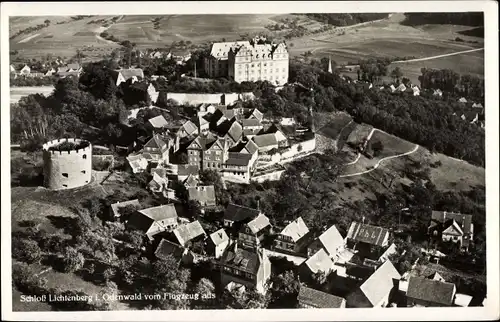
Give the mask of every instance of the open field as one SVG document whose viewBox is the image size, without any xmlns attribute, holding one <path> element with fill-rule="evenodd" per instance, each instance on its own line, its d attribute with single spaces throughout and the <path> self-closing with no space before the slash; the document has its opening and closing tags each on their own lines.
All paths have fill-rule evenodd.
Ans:
<svg viewBox="0 0 500 322">
<path fill-rule="evenodd" d="M 382 131 L 376 129 L 373 133 L 369 143 L 379 141 L 383 143 L 383 149 L 380 153 L 375 159 L 379 159 L 404 153 L 412 150 L 415 146 L 415 144 L 409 142 L 401 139 L 395 136 Z"/>
<path fill-rule="evenodd" d="M 38 93 L 47 96 L 51 94 L 53 92 L 54 88 L 53 86 L 38 86 L 34 87 L 10 87 L 10 103 L 17 103 L 20 99 L 22 97 L 32 94 L 36 94 Z"/>
<path fill-rule="evenodd" d="M 73 22 L 69 16 L 59 20 L 69 22 L 58 25 L 54 23 L 31 34 L 24 34 L 11 40 L 11 49 L 19 51 L 21 56 L 31 58 L 50 53 L 54 55 L 71 57 L 76 54 L 76 49 L 81 49 L 86 46 L 88 50 L 84 52 L 88 60 L 95 59 L 119 46 L 98 36 L 104 30 L 117 38 L 134 42 L 141 48 L 167 47 L 171 42 L 183 40 L 198 44 L 225 39 L 228 41 L 240 39 L 243 34 L 255 35 L 264 33 L 279 38 L 290 30 L 274 32 L 267 30 L 264 26 L 279 23 L 284 18 L 299 19 L 298 24 L 310 31 L 321 28 L 324 24 L 302 15 L 281 14 L 273 15 L 253 15 L 177 15 L 163 16 L 141 15 L 123 16 L 106 28 L 101 24 L 88 24 L 91 20 L 104 19 L 110 20 L 113 16 L 94 16 Z M 339 64 L 374 57 L 385 57 L 408 56 L 424 57 L 482 47 L 484 38 L 465 36 L 458 33 L 471 28 L 466 26 L 446 25 L 428 25 L 413 27 L 399 24 L 405 17 L 399 12 L 379 21 L 344 27 L 339 27 L 317 34 L 308 34 L 302 37 L 288 40 L 290 55 L 296 56 L 308 51 L 313 52 L 313 57 L 318 58 L 329 56 Z M 481 73 L 484 63 L 474 55 L 465 55 L 461 58 L 446 58 L 429 64 L 446 66 L 460 64 L 461 72 L 467 72 L 466 67 L 475 73 Z M 44 21 L 47 17 L 16 17 L 11 20 L 10 32 L 28 27 Z M 418 69 L 424 64 L 416 63 L 407 68 L 409 74 Z M 159 18 L 158 29 L 154 28 L 153 20 Z M 466 42 L 453 41 L 458 36 Z M 478 44 L 466 43 L 477 40 Z M 48 17 L 52 21 L 56 21 L 54 17 Z"/>
</svg>

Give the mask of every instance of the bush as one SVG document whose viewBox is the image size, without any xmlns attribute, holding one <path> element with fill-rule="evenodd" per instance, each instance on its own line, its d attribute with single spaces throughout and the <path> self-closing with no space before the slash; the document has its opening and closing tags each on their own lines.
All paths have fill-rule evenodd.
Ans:
<svg viewBox="0 0 500 322">
<path fill-rule="evenodd" d="M 74 272 L 80 269 L 84 266 L 85 260 L 84 255 L 76 250 L 76 249 L 69 247 L 66 250 L 66 251 L 62 260 L 62 268 L 64 272 Z"/>
<path fill-rule="evenodd" d="M 42 252 L 36 241 L 30 240 L 20 240 L 16 238 L 12 242 L 12 256 L 16 259 L 28 263 L 35 263 L 39 262 L 42 257 Z"/>
</svg>

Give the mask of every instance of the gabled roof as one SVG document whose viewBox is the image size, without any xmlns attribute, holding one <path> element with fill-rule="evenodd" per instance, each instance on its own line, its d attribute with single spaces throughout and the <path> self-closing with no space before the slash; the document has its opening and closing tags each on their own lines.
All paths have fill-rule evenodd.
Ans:
<svg viewBox="0 0 500 322">
<path fill-rule="evenodd" d="M 389 231 L 387 229 L 380 227 L 356 222 L 352 222 L 347 235 L 347 238 L 358 242 L 362 242 L 370 244 L 379 246 L 383 246 L 383 243 L 389 235 Z"/>
<path fill-rule="evenodd" d="M 430 279 L 438 281 L 445 282 L 445 280 L 438 272 L 434 272 L 434 273 L 427 277 Z"/>
<path fill-rule="evenodd" d="M 260 214 L 259 210 L 243 206 L 230 203 L 227 207 L 224 213 L 223 218 L 223 219 L 228 220 L 235 222 L 239 222 L 255 218 Z"/>
<path fill-rule="evenodd" d="M 249 41 L 236 41 L 234 42 L 222 42 L 214 43 L 212 46 L 210 54 L 213 57 L 219 59 L 227 59 L 228 55 L 229 52 L 231 48 L 240 46 L 245 45 L 250 45 Z"/>
<path fill-rule="evenodd" d="M 394 286 L 394 279 L 399 280 L 401 276 L 394 267 L 390 261 L 385 261 L 360 287 L 362 292 L 372 305 L 378 304 L 383 298 L 388 295 Z"/>
<path fill-rule="evenodd" d="M 269 226 L 270 224 L 269 218 L 263 214 L 259 214 L 257 217 L 247 223 L 247 225 L 254 234 L 258 233 L 263 229 Z"/>
<path fill-rule="evenodd" d="M 165 185 L 169 182 L 168 181 L 165 177 L 162 177 L 156 173 L 153 173 L 153 177 L 151 181 L 149 182 L 150 186 L 152 184 L 157 184 L 159 186 Z"/>
<path fill-rule="evenodd" d="M 239 270 L 253 274 L 257 274 L 259 268 L 262 264 L 262 259 L 257 251 L 249 251 L 245 249 L 241 248 L 237 248 L 235 251 L 234 248 L 224 253 L 221 259 L 221 264 L 227 267 L 235 268 Z"/>
<path fill-rule="evenodd" d="M 248 166 L 252 157 L 252 154 L 233 152 L 229 152 L 228 154 L 228 158 L 225 163 L 225 164 L 239 166 Z"/>
<path fill-rule="evenodd" d="M 473 232 L 472 215 L 468 215 L 464 214 L 447 212 L 443 211 L 432 211 L 431 218 L 431 222 L 429 228 L 433 228 L 439 225 L 443 230 L 449 227 L 455 221 L 459 225 L 463 232 L 467 235 Z"/>
<path fill-rule="evenodd" d="M 483 108 L 483 105 L 480 103 L 473 103 L 472 107 L 475 108 Z"/>
<path fill-rule="evenodd" d="M 199 221 L 194 221 L 189 223 L 179 226 L 173 231 L 180 245 L 184 247 L 188 241 L 189 241 L 199 236 L 205 235 L 205 232 Z"/>
<path fill-rule="evenodd" d="M 455 220 L 451 220 L 451 222 L 446 229 L 444 229 L 443 233 L 445 232 L 449 233 L 453 233 L 454 230 L 458 235 L 463 236 L 463 231 L 460 227 L 460 226 Z"/>
<path fill-rule="evenodd" d="M 70 69 L 76 70 L 80 69 L 80 65 L 77 63 L 69 63 L 68 65 L 67 63 L 67 68 Z"/>
<path fill-rule="evenodd" d="M 331 226 L 331 227 L 318 237 L 319 240 L 323 246 L 330 255 L 332 255 L 336 254 L 339 248 L 344 245 L 344 239 L 340 233 L 337 229 L 335 225 Z"/>
<path fill-rule="evenodd" d="M 205 125 L 208 125 L 209 123 L 209 122 L 205 117 L 200 115 L 199 117 L 198 115 L 198 122 L 200 126 L 200 128 Z"/>
<path fill-rule="evenodd" d="M 260 123 L 263 119 L 263 113 L 259 111 L 259 110 L 255 108 L 252 112 L 251 111 L 250 117 L 253 117 L 256 118 Z"/>
<path fill-rule="evenodd" d="M 210 235 L 210 238 L 213 243 L 213 244 L 217 246 L 221 244 L 229 241 L 229 238 L 227 234 L 224 229 L 220 229 Z"/>
<path fill-rule="evenodd" d="M 177 173 L 179 176 L 198 175 L 199 169 L 195 166 L 187 164 L 183 164 L 178 166 L 178 171 Z"/>
<path fill-rule="evenodd" d="M 168 123 L 166 119 L 161 115 L 159 115 L 148 120 L 148 121 L 153 127 L 158 128 L 162 128 L 168 126 Z"/>
<path fill-rule="evenodd" d="M 345 299 L 340 297 L 317 290 L 303 286 L 301 286 L 299 291 L 298 298 L 297 298 L 299 302 L 318 308 L 340 308 L 345 306 Z"/>
<path fill-rule="evenodd" d="M 185 130 L 185 132 L 189 135 L 195 134 L 198 130 L 198 128 L 192 121 L 188 120 L 182 124 L 181 129 Z"/>
<path fill-rule="evenodd" d="M 116 80 L 116 78 L 119 72 L 122 75 L 125 80 L 127 80 L 135 76 L 136 77 L 144 78 L 144 73 L 142 69 L 138 68 L 132 68 L 128 69 L 121 69 L 115 70 L 114 76 Z"/>
<path fill-rule="evenodd" d="M 164 239 L 162 239 L 154 253 L 157 258 L 164 259 L 169 255 L 172 255 L 177 258 L 181 257 L 183 253 L 183 250 L 181 246 L 168 240 Z"/>
<path fill-rule="evenodd" d="M 248 127 L 255 127 L 259 126 L 261 127 L 263 126 L 259 120 L 257 119 L 244 119 L 240 121 L 242 122 L 241 123 L 243 127 L 243 128 Z"/>
<path fill-rule="evenodd" d="M 333 268 L 334 263 L 330 257 L 328 255 L 324 249 L 320 249 L 307 260 L 305 261 L 305 265 L 309 268 L 311 272 L 316 273 L 320 271 L 323 272 L 328 275 Z"/>
<path fill-rule="evenodd" d="M 146 158 L 141 154 L 136 154 L 138 155 L 130 155 L 126 157 L 127 161 L 128 161 L 131 168 L 135 171 L 143 169 L 146 169 L 148 165 L 148 162 Z"/>
<path fill-rule="evenodd" d="M 243 129 L 240 123 L 234 121 L 227 132 L 227 136 L 229 136 L 232 140 L 236 142 L 242 137 Z"/>
<path fill-rule="evenodd" d="M 209 186 L 202 186 L 190 187 L 188 188 L 189 198 L 191 200 L 199 201 L 200 203 L 209 202 L 215 203 L 216 199 L 214 187 L 215 186 L 211 185 Z"/>
<path fill-rule="evenodd" d="M 393 242 L 384 252 L 379 258 L 380 263 L 381 262 L 384 262 L 389 259 L 389 257 L 397 252 L 397 248 L 395 244 Z"/>
<path fill-rule="evenodd" d="M 407 295 L 408 297 L 445 305 L 452 305 L 454 296 L 456 291 L 455 285 L 451 283 L 414 276 L 411 276 L 409 280 Z"/>
<path fill-rule="evenodd" d="M 291 222 L 282 230 L 280 234 L 284 236 L 287 236 L 291 238 L 293 242 L 296 242 L 309 233 L 309 230 L 305 223 L 301 217 L 298 218 Z"/>
<path fill-rule="evenodd" d="M 159 135 L 154 135 L 144 146 L 144 148 L 153 148 L 163 150 L 168 148 L 168 145 L 161 139 Z"/>
<path fill-rule="evenodd" d="M 470 304 L 473 298 L 472 296 L 464 294 L 458 293 L 456 293 L 454 304 L 458 306 L 464 307 L 468 307 Z"/>
<path fill-rule="evenodd" d="M 151 174 L 155 175 L 155 174 L 162 178 L 166 178 L 168 172 L 166 168 L 160 167 L 155 168 L 151 169 Z"/>
<path fill-rule="evenodd" d="M 269 133 L 271 134 L 265 134 L 259 135 L 252 137 L 252 139 L 256 145 L 260 148 L 276 145 L 278 144 L 278 141 L 275 134 L 273 133 Z"/>
<path fill-rule="evenodd" d="M 140 213 L 154 221 L 158 221 L 171 218 L 176 218 L 178 217 L 176 208 L 175 208 L 174 204 L 168 204 L 166 205 L 162 205 L 149 208 L 141 210 L 138 212 Z"/>
<path fill-rule="evenodd" d="M 245 149 L 251 154 L 253 154 L 257 152 L 258 151 L 258 147 L 254 141 L 253 140 L 249 140 L 247 144 L 245 145 Z"/>
<path fill-rule="evenodd" d="M 184 186 L 189 187 L 196 187 L 198 184 L 198 179 L 197 179 L 191 174 L 189 174 L 187 178 L 183 181 Z"/>
<path fill-rule="evenodd" d="M 120 209 L 127 206 L 131 205 L 136 207 L 138 210 L 141 206 L 138 200 L 139 199 L 134 199 L 132 200 L 124 201 L 111 204 L 111 208 L 114 215 L 116 217 L 120 216 Z"/>
<path fill-rule="evenodd" d="M 466 99 L 463 97 L 459 99 L 458 102 L 463 103 L 467 103 L 467 99 Z"/>
<path fill-rule="evenodd" d="M 397 88 L 397 90 L 403 92 L 404 90 L 405 92 L 407 88 L 406 87 L 404 84 L 400 84 Z"/>
</svg>

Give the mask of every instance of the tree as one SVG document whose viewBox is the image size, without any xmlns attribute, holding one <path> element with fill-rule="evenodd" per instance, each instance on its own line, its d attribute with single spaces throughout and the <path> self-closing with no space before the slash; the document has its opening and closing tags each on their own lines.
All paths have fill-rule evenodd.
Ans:
<svg viewBox="0 0 500 322">
<path fill-rule="evenodd" d="M 400 78 L 404 75 L 399 67 L 395 67 L 391 72 L 390 76 L 394 79 L 392 80 L 398 83 L 400 82 Z"/>
<path fill-rule="evenodd" d="M 62 262 L 62 270 L 65 272 L 74 272 L 82 268 L 85 262 L 85 259 L 83 255 L 78 251 L 74 248 L 70 247 L 68 247 L 63 255 Z"/>
<path fill-rule="evenodd" d="M 194 289 L 194 294 L 197 294 L 199 297 L 192 302 L 192 309 L 214 309 L 218 308 L 217 303 L 215 296 L 215 287 L 213 283 L 210 279 L 205 278 L 201 278 L 195 286 Z"/>
<path fill-rule="evenodd" d="M 200 170 L 199 175 L 200 181 L 205 185 L 213 185 L 215 192 L 216 196 L 217 204 L 222 205 L 226 205 L 229 201 L 229 196 L 227 192 L 224 188 L 224 186 L 220 175 L 217 171 L 213 170 L 205 170 Z"/>
<path fill-rule="evenodd" d="M 34 263 L 38 263 L 42 257 L 42 252 L 36 241 L 32 240 L 20 240 L 16 238 L 12 240 L 12 256 L 16 259 L 30 264 Z"/>
<path fill-rule="evenodd" d="M 51 22 L 51 21 L 47 19 L 44 21 L 45 25 L 49 25 Z"/>
<path fill-rule="evenodd" d="M 270 299 L 269 308 L 295 308 L 296 301 L 300 287 L 296 273 L 292 271 L 287 271 L 283 273 L 276 276 L 272 276 L 270 280 L 271 287 L 269 291 L 270 291 Z"/>
</svg>

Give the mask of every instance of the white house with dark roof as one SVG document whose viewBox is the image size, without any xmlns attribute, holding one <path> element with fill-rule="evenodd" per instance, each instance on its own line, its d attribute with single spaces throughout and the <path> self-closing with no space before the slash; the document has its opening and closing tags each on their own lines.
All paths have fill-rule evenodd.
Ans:
<svg viewBox="0 0 500 322">
<path fill-rule="evenodd" d="M 216 202 L 215 189 L 213 185 L 208 185 L 210 186 L 199 186 L 189 187 L 188 190 L 189 200 L 191 200 L 199 202 L 202 207 L 212 207 L 216 206 Z"/>
<path fill-rule="evenodd" d="M 262 242 L 266 235 L 270 234 L 271 225 L 268 217 L 263 214 L 259 214 L 258 216 L 250 220 L 243 224 L 239 231 L 238 236 L 238 241 L 241 245 L 243 247 L 251 249 L 260 247 Z"/>
<path fill-rule="evenodd" d="M 288 224 L 276 237 L 273 244 L 274 250 L 278 251 L 282 251 L 288 253 L 301 253 L 309 240 L 309 230 L 302 218 L 298 216 L 298 218 Z"/>
<path fill-rule="evenodd" d="M 472 215 L 461 214 L 443 211 L 432 211 L 430 224 L 428 228 L 428 234 L 443 241 L 450 241 L 456 243 L 462 248 L 466 250 L 473 241 L 474 231 L 474 226 L 472 222 Z"/>
<path fill-rule="evenodd" d="M 234 227 L 239 228 L 239 226 L 248 220 L 252 220 L 261 214 L 260 210 L 248 207 L 231 203 L 226 207 L 223 217 L 223 227 L 228 228 Z"/>
<path fill-rule="evenodd" d="M 211 234 L 210 235 L 210 241 L 208 245 L 208 249 L 209 253 L 217 259 L 221 257 L 228 246 L 229 246 L 230 242 L 229 238 L 227 234 L 223 228 L 222 228 Z"/>
<path fill-rule="evenodd" d="M 255 158 L 251 154 L 234 152 L 229 152 L 227 160 L 223 163 L 222 168 L 222 176 L 229 181 L 234 181 L 231 179 L 236 179 L 236 183 L 243 182 L 249 182 L 251 175 L 251 171 L 255 162 Z"/>
<path fill-rule="evenodd" d="M 307 248 L 307 253 L 309 257 L 311 256 L 319 250 L 324 249 L 328 255 L 332 258 L 336 258 L 338 253 L 342 251 L 345 247 L 345 240 L 337 229 L 335 225 L 332 226 L 315 239 Z"/>
<path fill-rule="evenodd" d="M 177 211 L 174 204 L 167 204 L 140 210 L 132 214 L 127 221 L 127 226 L 143 231 L 148 237 L 148 238 L 152 240 L 154 235 L 166 231 L 173 231 L 178 225 L 178 218 Z"/>
<path fill-rule="evenodd" d="M 239 247 L 237 243 L 235 243 L 227 249 L 221 257 L 218 265 L 221 273 L 221 282 L 223 287 L 232 282 L 244 285 L 247 288 L 255 288 L 260 294 L 265 294 L 266 290 L 266 284 L 271 275 L 271 263 L 264 249 L 249 250 Z"/>
<path fill-rule="evenodd" d="M 358 287 L 346 297 L 347 307 L 358 308 L 366 308 L 385 307 L 389 304 L 391 292 L 398 284 L 401 276 L 390 261 L 386 261 Z"/>
<path fill-rule="evenodd" d="M 164 162 L 167 163 L 169 162 L 169 146 L 166 142 L 161 139 L 159 135 L 156 134 L 145 144 L 140 152 L 149 162 L 160 163 Z"/>
<path fill-rule="evenodd" d="M 301 285 L 297 299 L 299 308 L 345 308 L 346 304 L 346 300 L 344 298 L 340 297 L 311 288 Z"/>
<path fill-rule="evenodd" d="M 411 276 L 408 282 L 408 288 L 406 293 L 407 301 L 407 306 L 412 307 L 433 307 L 452 306 L 454 303 L 456 292 L 456 288 L 455 284 L 446 282 L 439 280 L 415 276 Z"/>
</svg>

